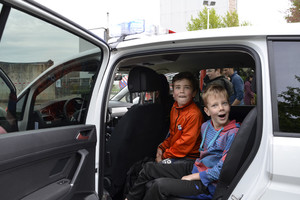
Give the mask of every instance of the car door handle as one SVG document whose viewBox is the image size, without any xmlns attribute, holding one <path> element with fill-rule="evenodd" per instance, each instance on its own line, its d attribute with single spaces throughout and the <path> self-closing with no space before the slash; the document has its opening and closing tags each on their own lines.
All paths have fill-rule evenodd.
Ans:
<svg viewBox="0 0 300 200">
<path fill-rule="evenodd" d="M 90 130 L 86 130 L 88 131 L 81 131 L 77 134 L 76 139 L 77 140 L 88 140 L 89 139 L 91 134 L 90 135 Z"/>
<path fill-rule="evenodd" d="M 80 160 L 79 164 L 70 183 L 71 187 L 72 185 L 73 187 L 76 182 L 80 172 L 87 157 L 89 153 L 87 150 L 83 149 L 82 149 L 77 152 L 80 156 L 81 157 Z"/>
</svg>

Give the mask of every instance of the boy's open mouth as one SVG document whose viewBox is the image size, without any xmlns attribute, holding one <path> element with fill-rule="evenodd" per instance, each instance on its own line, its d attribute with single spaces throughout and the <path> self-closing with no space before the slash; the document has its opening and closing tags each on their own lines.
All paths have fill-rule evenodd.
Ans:
<svg viewBox="0 0 300 200">
<path fill-rule="evenodd" d="M 223 115 L 217 115 L 221 118 L 224 118 L 225 116 L 225 114 L 221 114 Z"/>
</svg>

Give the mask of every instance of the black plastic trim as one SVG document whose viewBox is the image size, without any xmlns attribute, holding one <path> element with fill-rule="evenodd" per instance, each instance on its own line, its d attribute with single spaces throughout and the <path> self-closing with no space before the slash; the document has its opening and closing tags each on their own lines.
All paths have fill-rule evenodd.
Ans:
<svg viewBox="0 0 300 200">
<path fill-rule="evenodd" d="M 2 37 L 4 30 L 5 26 L 10 12 L 10 7 L 3 4 L 1 5 L 3 5 L 1 10 L 0 17 L 0 42 Z"/>
</svg>

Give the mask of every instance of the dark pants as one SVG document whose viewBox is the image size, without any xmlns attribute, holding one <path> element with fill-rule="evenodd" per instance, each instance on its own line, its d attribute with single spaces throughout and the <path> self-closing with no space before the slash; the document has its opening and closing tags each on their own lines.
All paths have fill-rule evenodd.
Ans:
<svg viewBox="0 0 300 200">
<path fill-rule="evenodd" d="M 165 199 L 169 196 L 190 196 L 202 194 L 208 194 L 207 188 L 204 186 L 200 180 L 190 181 L 184 180 L 180 180 L 183 176 L 191 174 L 193 166 L 193 162 L 182 162 L 171 164 L 164 164 L 152 162 L 148 162 L 141 171 L 137 180 L 127 196 L 128 200 L 161 200 Z"/>
</svg>

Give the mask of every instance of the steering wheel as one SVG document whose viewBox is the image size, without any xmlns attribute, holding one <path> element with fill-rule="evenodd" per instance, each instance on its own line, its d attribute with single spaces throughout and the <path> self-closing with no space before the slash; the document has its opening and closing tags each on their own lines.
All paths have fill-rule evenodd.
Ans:
<svg viewBox="0 0 300 200">
<path fill-rule="evenodd" d="M 82 115 L 82 113 L 85 109 L 85 103 L 84 99 L 83 99 L 79 97 L 75 97 L 75 98 L 70 99 L 66 101 L 63 107 L 63 112 L 65 119 L 69 122 L 80 122 Z"/>
</svg>

